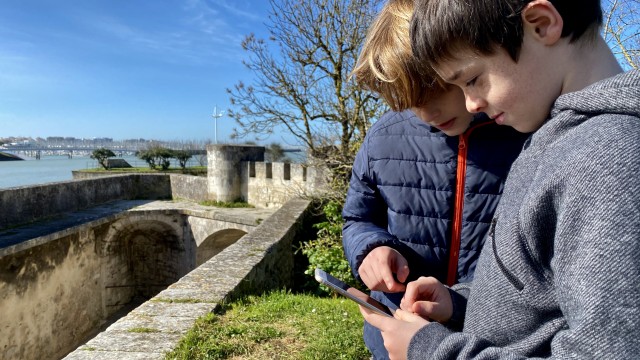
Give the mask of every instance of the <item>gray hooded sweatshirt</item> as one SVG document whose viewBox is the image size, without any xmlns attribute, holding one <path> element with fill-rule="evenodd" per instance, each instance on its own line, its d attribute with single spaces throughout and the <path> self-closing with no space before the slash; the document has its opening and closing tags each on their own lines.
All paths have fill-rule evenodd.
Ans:
<svg viewBox="0 0 640 360">
<path fill-rule="evenodd" d="M 532 135 L 512 167 L 489 234 L 481 253 L 473 283 L 456 286 L 451 290 L 454 301 L 454 319 L 464 317 L 463 332 L 456 332 L 436 322 L 423 327 L 412 339 L 408 351 L 408 359 L 517 359 L 534 357 L 561 359 L 640 359 L 640 71 L 630 71 L 596 83 L 580 91 L 560 96 L 553 106 L 549 120 Z M 468 302 L 459 294 L 468 294 Z"/>
</svg>

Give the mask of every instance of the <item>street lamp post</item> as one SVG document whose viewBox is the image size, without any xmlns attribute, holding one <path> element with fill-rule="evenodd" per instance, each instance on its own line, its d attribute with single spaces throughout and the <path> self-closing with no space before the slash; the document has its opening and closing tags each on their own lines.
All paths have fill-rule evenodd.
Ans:
<svg viewBox="0 0 640 360">
<path fill-rule="evenodd" d="M 225 111 L 221 111 L 219 114 L 217 111 L 217 106 L 218 105 L 214 106 L 214 110 L 212 116 L 214 119 L 214 126 L 215 136 L 214 140 L 216 145 L 218 143 L 217 138 L 217 119 L 223 116 L 224 112 Z"/>
</svg>

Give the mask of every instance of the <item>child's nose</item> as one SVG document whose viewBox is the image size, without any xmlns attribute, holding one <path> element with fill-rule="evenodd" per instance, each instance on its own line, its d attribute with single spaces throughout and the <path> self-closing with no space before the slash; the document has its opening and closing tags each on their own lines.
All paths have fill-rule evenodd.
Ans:
<svg viewBox="0 0 640 360">
<path fill-rule="evenodd" d="M 486 106 L 486 101 L 479 97 L 466 94 L 465 93 L 465 97 L 466 107 L 468 112 L 473 113 L 483 112 L 483 111 Z"/>
</svg>

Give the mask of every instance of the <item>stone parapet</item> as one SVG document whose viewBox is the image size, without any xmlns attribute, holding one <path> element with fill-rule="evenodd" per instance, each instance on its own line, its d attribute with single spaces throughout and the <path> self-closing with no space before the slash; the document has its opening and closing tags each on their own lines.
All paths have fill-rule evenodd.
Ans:
<svg viewBox="0 0 640 360">
<path fill-rule="evenodd" d="M 207 191 L 207 178 L 204 176 L 199 176 L 183 174 L 171 174 L 167 173 L 155 174 L 138 173 L 116 174 L 117 175 L 101 172 L 73 171 L 73 180 L 80 180 L 95 179 L 113 176 L 138 176 L 167 177 L 169 182 L 169 193 L 164 195 L 176 199 L 183 199 L 198 202 L 208 200 Z"/>
<path fill-rule="evenodd" d="M 208 199 L 207 192 L 207 178 L 202 176 L 198 176 L 175 174 L 169 175 L 170 179 L 171 194 L 174 199 L 184 199 L 197 202 L 200 202 Z"/>
<path fill-rule="evenodd" d="M 0 190 L 0 230 L 44 219 L 49 219 L 57 215 L 89 208 L 117 200 L 152 199 L 183 199 L 193 201 L 202 201 L 207 199 L 207 179 L 203 177 L 177 174 L 128 174 L 124 175 L 90 175 L 80 179 L 34 186 L 18 187 Z"/>
<path fill-rule="evenodd" d="M 296 163 L 264 162 L 264 156 L 265 148 L 261 146 L 235 145 L 210 145 L 207 147 L 208 153 L 208 197 L 212 200 L 227 202 L 241 200 L 260 208 L 277 208 L 293 197 L 305 197 L 321 195 L 327 188 L 327 169 Z"/>
<path fill-rule="evenodd" d="M 61 214 L 80 210 L 117 200 L 150 199 L 167 199 L 172 197 L 170 179 L 167 175 L 152 175 L 130 174 L 127 175 L 103 176 L 99 178 L 52 183 L 42 185 L 10 188 L 0 191 L 0 230 L 23 224 L 51 218 Z"/>
<path fill-rule="evenodd" d="M 322 170 L 315 167 L 308 167 L 304 164 L 276 163 L 252 162 L 246 162 L 241 165 L 247 168 L 248 177 L 246 189 L 246 196 L 247 202 L 257 207 L 266 208 L 277 208 L 292 198 L 297 197 L 307 198 L 308 197 L 321 195 L 327 186 L 326 175 Z"/>
</svg>

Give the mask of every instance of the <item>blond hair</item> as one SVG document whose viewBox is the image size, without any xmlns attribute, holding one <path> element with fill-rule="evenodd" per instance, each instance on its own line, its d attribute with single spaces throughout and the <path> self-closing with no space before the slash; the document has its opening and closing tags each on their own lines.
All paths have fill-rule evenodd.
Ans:
<svg viewBox="0 0 640 360">
<path fill-rule="evenodd" d="M 410 23 L 414 8 L 414 0 L 389 0 L 378 15 L 370 27 L 362 49 L 355 67 L 351 74 L 355 79 L 359 86 L 380 94 L 393 110 L 398 111 L 413 107 L 423 106 L 431 96 L 444 90 L 444 83 L 429 67 L 421 65 L 414 57 L 412 53 L 410 38 Z"/>
</svg>

